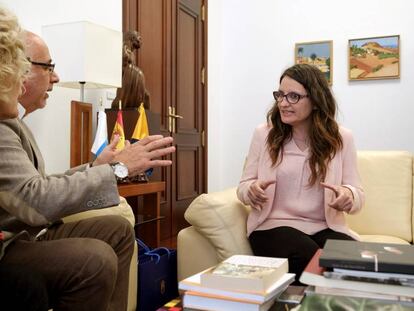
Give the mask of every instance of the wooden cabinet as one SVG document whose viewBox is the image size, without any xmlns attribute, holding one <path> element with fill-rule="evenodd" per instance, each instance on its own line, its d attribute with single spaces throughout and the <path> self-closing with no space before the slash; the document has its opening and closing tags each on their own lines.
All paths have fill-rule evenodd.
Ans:
<svg viewBox="0 0 414 311">
<path fill-rule="evenodd" d="M 161 228 L 161 243 L 175 237 L 179 230 L 188 225 L 184 219 L 184 212 L 194 198 L 207 190 L 207 71 L 207 17 L 206 0 L 123 0 L 123 30 L 138 30 L 142 38 L 142 45 L 136 54 L 137 65 L 145 72 L 146 86 L 150 93 L 151 101 L 151 110 L 155 115 L 159 115 L 159 133 L 174 138 L 177 150 L 175 154 L 171 156 L 173 163 L 172 167 L 155 170 L 151 180 L 164 181 L 166 186 L 161 198 L 161 215 L 165 218 L 160 222 Z"/>
<path fill-rule="evenodd" d="M 127 199 L 133 210 L 135 217 L 136 224 L 135 227 L 136 236 L 139 238 L 144 240 L 147 245 L 154 248 L 160 246 L 160 222 L 163 218 L 160 213 L 160 208 L 161 194 L 165 189 L 165 182 L 150 182 L 148 183 L 131 183 L 118 185 L 119 194 Z M 141 209 L 138 203 L 138 197 L 142 198 Z"/>
</svg>

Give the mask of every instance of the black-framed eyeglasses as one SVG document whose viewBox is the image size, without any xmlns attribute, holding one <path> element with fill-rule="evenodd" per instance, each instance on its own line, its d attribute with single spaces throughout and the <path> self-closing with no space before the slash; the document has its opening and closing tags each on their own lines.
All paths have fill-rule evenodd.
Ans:
<svg viewBox="0 0 414 311">
<path fill-rule="evenodd" d="M 54 72 L 55 64 L 53 63 L 46 63 L 33 61 L 29 58 L 26 59 L 31 63 L 31 64 L 40 66 L 48 70 L 50 74 Z"/>
<path fill-rule="evenodd" d="M 283 98 L 287 98 L 286 99 L 289 104 L 295 104 L 299 102 L 302 98 L 308 97 L 308 95 L 307 94 L 303 95 L 293 92 L 288 92 L 290 93 L 285 94 L 281 91 L 274 91 L 273 93 L 274 99 L 278 102 L 276 103 L 281 103 L 283 100 Z"/>
</svg>

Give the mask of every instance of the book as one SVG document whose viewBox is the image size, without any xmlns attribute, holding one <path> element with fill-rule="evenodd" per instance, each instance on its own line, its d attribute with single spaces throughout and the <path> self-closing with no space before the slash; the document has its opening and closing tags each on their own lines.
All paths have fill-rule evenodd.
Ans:
<svg viewBox="0 0 414 311">
<path fill-rule="evenodd" d="M 337 279 L 368 282 L 385 284 L 407 286 L 414 287 L 414 275 L 402 274 L 388 273 L 365 271 L 334 268 L 333 271 L 325 271 L 324 276 L 328 278 Z"/>
<path fill-rule="evenodd" d="M 306 295 L 301 304 L 299 311 L 305 311 L 314 310 L 323 311 L 340 310 L 357 311 L 361 310 L 384 311 L 389 311 L 393 310 L 398 311 L 406 311 L 414 309 L 414 304 L 395 301 L 393 301 L 367 298 L 336 296 L 316 294 L 312 295 Z"/>
<path fill-rule="evenodd" d="M 244 255 L 233 255 L 216 266 L 200 275 L 200 282 L 202 286 L 227 290 L 235 290 L 252 292 L 256 292 L 264 295 L 266 291 L 275 281 L 288 272 L 288 260 L 285 258 L 280 258 L 264 257 Z"/>
<path fill-rule="evenodd" d="M 220 296 L 216 296 L 188 291 L 183 295 L 183 304 L 184 308 L 191 308 L 199 310 L 220 311 L 227 311 L 231 310 L 244 311 L 266 311 L 271 308 L 275 301 L 276 297 L 271 299 L 266 302 L 262 303 L 253 302 L 248 300 L 240 299 L 231 299 L 227 297 Z"/>
<path fill-rule="evenodd" d="M 300 304 L 305 295 L 305 291 L 307 290 L 308 286 L 291 285 L 291 286 L 287 287 L 285 291 L 280 294 L 277 298 L 277 301 L 282 303 L 294 305 Z"/>
<path fill-rule="evenodd" d="M 354 241 L 340 240 L 327 240 L 320 259 L 320 265 L 329 268 L 338 268 L 369 271 L 410 274 L 414 274 L 414 246 L 410 245 L 377 243 Z"/>
<path fill-rule="evenodd" d="M 310 285 L 316 286 L 338 288 L 343 289 L 358 290 L 362 292 L 375 293 L 381 294 L 401 296 L 414 297 L 414 288 L 405 286 L 384 284 L 364 282 L 325 278 L 323 274 L 327 269 L 319 265 L 319 259 L 323 249 L 319 249 L 314 255 L 308 264 L 300 277 L 300 282 Z"/>
<path fill-rule="evenodd" d="M 202 285 L 200 281 L 200 276 L 204 273 L 210 269 L 201 272 L 187 278 L 179 282 L 179 290 L 186 291 L 190 291 L 203 293 L 213 295 L 225 296 L 230 298 L 237 299 L 243 299 L 252 301 L 258 303 L 262 303 L 276 296 L 283 291 L 294 281 L 295 275 L 291 273 L 287 273 L 282 276 L 276 281 L 263 293 L 259 293 L 248 291 L 236 291 L 226 290 L 208 287 Z"/>
</svg>

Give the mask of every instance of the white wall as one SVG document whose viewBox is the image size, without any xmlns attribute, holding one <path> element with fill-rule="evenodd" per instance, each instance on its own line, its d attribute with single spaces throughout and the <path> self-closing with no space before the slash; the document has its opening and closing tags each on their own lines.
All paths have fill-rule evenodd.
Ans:
<svg viewBox="0 0 414 311">
<path fill-rule="evenodd" d="M 295 42 L 333 40 L 333 89 L 340 108 L 339 121 L 345 126 L 353 130 L 358 149 L 403 149 L 414 152 L 413 123 L 414 107 L 413 93 L 414 85 L 414 41 L 412 17 L 414 2 L 406 0 L 367 0 L 363 1 L 295 0 L 209 0 L 208 6 L 209 24 L 208 34 L 209 72 L 209 113 L 209 191 L 219 190 L 237 184 L 254 127 L 265 120 L 265 115 L 272 102 L 271 92 L 278 87 L 277 82 L 282 71 L 293 63 Z M 122 2 L 115 0 L 40 0 L 36 1 L 18 0 L 0 0 L 16 13 L 24 27 L 40 34 L 42 25 L 82 20 L 87 20 L 120 30 L 122 26 Z M 79 98 L 79 91 L 56 87 L 49 98 L 47 108 L 32 114 L 27 120 L 35 135 L 44 154 L 48 172 L 61 172 L 69 166 L 70 100 Z M 355 82 L 350 83 L 347 79 L 347 47 L 348 39 L 395 34 L 401 35 L 401 78 L 397 80 L 386 80 Z M 95 103 L 107 92 L 86 90 L 86 101 Z M 105 106 L 109 106 L 111 101 L 105 100 Z"/>
<path fill-rule="evenodd" d="M 35 1 L 19 0 L 0 0 L 0 4 L 4 5 L 17 15 L 21 24 L 24 28 L 41 35 L 41 26 L 60 23 L 87 20 L 122 32 L 122 2 L 117 0 L 39 0 Z M 49 97 L 46 107 L 31 114 L 25 120 L 33 132 L 45 159 L 47 173 L 55 173 L 62 172 L 69 168 L 70 158 L 70 100 L 79 100 L 80 91 L 55 86 Z M 103 97 L 105 107 L 110 107 L 111 100 L 106 100 L 107 91 L 97 90 L 85 90 L 85 102 L 94 103 L 94 112 L 98 109 L 99 98 Z M 56 70 L 59 74 L 59 66 L 57 62 Z M 50 52 L 53 60 L 53 51 Z M 97 113 L 92 113 L 95 118 Z"/>
<path fill-rule="evenodd" d="M 293 64 L 295 42 L 333 40 L 333 91 L 337 99 L 340 112 L 338 116 L 339 122 L 353 131 L 358 149 L 402 149 L 414 152 L 414 92 L 414 31 L 412 17 L 414 2 L 405 0 L 364 0 L 331 1 L 327 0 L 259 0 L 209 0 L 209 91 L 209 192 L 237 185 L 245 156 L 248 150 L 252 133 L 256 125 L 265 121 L 265 115 L 272 103 L 272 91 L 277 89 L 279 76 L 285 69 Z M 349 82 L 347 76 L 348 61 L 347 50 L 348 39 L 400 34 L 401 44 L 401 78 L 397 80 L 385 80 Z"/>
</svg>

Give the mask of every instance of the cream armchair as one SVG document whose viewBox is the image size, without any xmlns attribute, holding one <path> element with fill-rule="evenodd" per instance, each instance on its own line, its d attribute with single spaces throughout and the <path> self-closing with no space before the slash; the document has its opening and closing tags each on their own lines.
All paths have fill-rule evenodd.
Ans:
<svg viewBox="0 0 414 311">
<path fill-rule="evenodd" d="M 413 156 L 409 152 L 399 151 L 360 151 L 358 155 L 358 165 L 366 197 L 365 205 L 359 214 L 346 216 L 349 226 L 355 231 L 359 233 L 364 241 L 411 244 L 413 240 Z M 178 279 L 180 280 L 214 265 L 228 257 L 234 254 L 252 254 L 246 234 L 246 222 L 250 207 L 244 205 L 237 199 L 236 188 L 231 188 L 224 191 L 201 195 L 194 200 L 186 211 L 185 218 L 192 226 L 180 231 L 177 238 L 178 260 Z"/>
<path fill-rule="evenodd" d="M 133 227 L 135 224 L 135 218 L 132 209 L 124 198 L 120 196 L 120 205 L 102 209 L 95 210 L 91 210 L 69 216 L 66 217 L 62 220 L 66 223 L 76 221 L 87 218 L 99 216 L 110 215 L 118 215 L 122 216 L 128 220 Z M 135 244 L 134 252 L 131 261 L 129 279 L 128 304 L 127 311 L 135 311 L 137 304 L 137 247 Z"/>
</svg>

